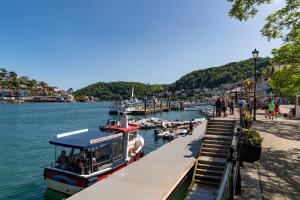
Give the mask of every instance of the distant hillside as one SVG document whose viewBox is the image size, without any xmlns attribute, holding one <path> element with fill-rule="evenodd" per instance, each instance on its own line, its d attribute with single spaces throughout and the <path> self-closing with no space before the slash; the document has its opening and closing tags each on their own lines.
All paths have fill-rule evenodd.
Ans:
<svg viewBox="0 0 300 200">
<path fill-rule="evenodd" d="M 223 66 L 204 69 L 194 71 L 185 75 L 175 82 L 175 83 L 167 85 L 152 85 L 135 82 L 112 82 L 108 83 L 100 82 L 90 85 L 75 92 L 75 95 L 82 96 L 92 96 L 100 98 L 102 100 L 109 100 L 122 98 L 126 98 L 130 97 L 131 92 L 131 88 L 134 87 L 136 96 L 141 97 L 148 96 L 159 93 L 165 90 L 174 91 L 182 89 L 193 89 L 193 78 L 195 81 L 195 88 L 213 88 L 218 86 L 222 84 L 233 83 L 245 78 L 249 78 L 253 76 L 253 59 L 248 59 L 243 61 L 229 63 Z M 271 64 L 270 63 L 268 58 L 259 58 L 257 61 L 257 68 L 259 73 Z"/>
<path fill-rule="evenodd" d="M 13 71 L 9 71 L 4 68 L 0 68 L 0 89 L 7 90 L 20 90 L 32 92 L 38 92 L 40 87 L 40 89 L 49 89 L 48 83 L 36 81 L 35 79 L 30 79 L 29 77 L 25 76 L 21 76 L 19 77 L 17 73 Z"/>
<path fill-rule="evenodd" d="M 134 94 L 139 97 L 149 96 L 153 94 L 158 93 L 164 90 L 165 85 L 152 85 L 135 82 L 125 82 L 119 81 L 121 82 L 111 82 L 107 83 L 103 82 L 99 82 L 88 86 L 84 88 L 80 89 L 75 92 L 75 95 L 80 96 L 92 96 L 100 98 L 102 100 L 108 100 L 124 98 L 129 98 L 131 94 L 131 90 L 133 86 L 134 88 Z"/>
<path fill-rule="evenodd" d="M 174 83 L 169 86 L 169 90 L 174 91 L 182 89 L 193 89 L 193 78 L 195 82 L 195 88 L 213 88 L 217 87 L 222 84 L 233 83 L 237 82 L 242 79 L 253 77 L 254 71 L 253 62 L 253 58 L 245 60 L 238 62 L 232 62 L 222 66 L 209 68 L 205 69 L 201 69 L 187 74 L 182 77 Z M 268 58 L 258 58 L 257 61 L 257 70 L 258 74 L 262 72 L 268 66 L 271 64 Z"/>
</svg>

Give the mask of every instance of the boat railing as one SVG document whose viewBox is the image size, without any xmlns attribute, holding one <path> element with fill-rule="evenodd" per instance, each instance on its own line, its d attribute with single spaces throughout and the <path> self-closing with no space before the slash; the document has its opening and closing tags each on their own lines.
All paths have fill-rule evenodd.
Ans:
<svg viewBox="0 0 300 200">
<path fill-rule="evenodd" d="M 106 161 L 99 162 L 92 164 L 93 168 L 92 166 L 92 172 L 98 171 L 106 168 L 111 166 L 112 164 L 110 159 L 108 160 L 104 160 Z"/>
<path fill-rule="evenodd" d="M 125 155 L 121 154 L 119 155 L 118 155 L 114 157 L 113 156 L 113 161 L 115 161 L 123 158 L 124 156 Z"/>
</svg>

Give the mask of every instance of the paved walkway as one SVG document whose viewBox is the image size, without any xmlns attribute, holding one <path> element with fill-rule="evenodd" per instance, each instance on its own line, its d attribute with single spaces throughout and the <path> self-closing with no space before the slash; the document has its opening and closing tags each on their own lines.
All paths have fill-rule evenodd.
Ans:
<svg viewBox="0 0 300 200">
<path fill-rule="evenodd" d="M 254 125 L 253 128 L 259 131 L 264 140 L 262 145 L 263 149 L 260 161 L 258 164 L 259 173 L 263 199 L 277 200 L 278 199 L 300 199 L 300 120 L 291 120 L 280 118 L 272 120 L 264 118 L 263 111 L 258 110 L 257 120 Z"/>
<path fill-rule="evenodd" d="M 263 148 L 261 158 L 258 163 L 244 163 L 244 167 L 241 168 L 242 182 L 242 195 L 237 198 L 247 200 L 251 199 L 278 200 L 300 199 L 300 120 L 291 120 L 280 117 L 277 119 L 272 120 L 265 118 L 263 110 L 257 110 L 257 121 L 254 123 L 253 128 L 259 131 L 261 135 L 264 139 L 262 144 Z M 291 106 L 282 106 L 280 109 L 282 113 L 288 113 Z M 237 118 L 237 116 L 232 116 L 228 115 L 228 118 Z"/>
</svg>

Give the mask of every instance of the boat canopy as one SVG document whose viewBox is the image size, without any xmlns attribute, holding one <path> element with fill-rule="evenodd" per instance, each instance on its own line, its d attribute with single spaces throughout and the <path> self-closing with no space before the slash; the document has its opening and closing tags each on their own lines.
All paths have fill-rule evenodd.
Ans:
<svg viewBox="0 0 300 200">
<path fill-rule="evenodd" d="M 123 138 L 123 134 L 122 133 L 116 134 L 106 132 L 94 131 L 85 131 L 87 132 L 83 132 L 74 134 L 66 134 L 66 136 L 59 137 L 59 135 L 55 138 L 49 141 L 50 144 L 67 147 L 73 148 L 84 149 L 96 146 L 98 146 L 105 143 L 110 143 L 119 140 Z"/>
<path fill-rule="evenodd" d="M 140 127 L 139 125 L 130 123 L 128 126 L 129 127 L 124 127 L 117 125 L 115 125 L 103 128 L 103 130 L 109 131 L 116 132 L 128 133 L 132 131 L 138 130 Z"/>
</svg>

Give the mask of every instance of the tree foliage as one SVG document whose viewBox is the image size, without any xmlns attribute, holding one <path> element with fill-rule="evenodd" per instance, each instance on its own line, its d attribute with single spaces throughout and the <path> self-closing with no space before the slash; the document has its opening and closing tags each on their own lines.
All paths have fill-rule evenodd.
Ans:
<svg viewBox="0 0 300 200">
<path fill-rule="evenodd" d="M 109 100 L 123 98 L 129 98 L 131 94 L 132 87 L 134 87 L 135 94 L 139 97 L 151 96 L 154 94 L 160 93 L 165 90 L 175 91 L 183 89 L 188 90 L 193 88 L 193 80 L 195 84 L 195 88 L 212 88 L 220 86 L 221 84 L 234 83 L 248 78 L 253 77 L 254 70 L 253 65 L 253 59 L 250 59 L 242 61 L 229 63 L 225 65 L 219 67 L 215 67 L 202 70 L 198 70 L 185 75 L 178 80 L 174 83 L 169 85 L 152 85 L 140 83 L 132 82 L 112 82 L 108 83 L 100 82 L 90 85 L 75 92 L 75 95 L 80 96 L 92 96 L 100 98 L 102 100 Z M 270 65 L 269 58 L 258 58 L 257 63 L 258 75 Z M 177 98 L 171 96 L 172 100 Z"/>
<path fill-rule="evenodd" d="M 282 46 L 279 48 L 272 50 L 273 57 L 272 61 L 276 64 L 281 66 L 285 66 L 282 70 L 274 73 L 269 83 L 272 89 L 278 94 L 293 99 L 297 91 L 300 91 L 299 73 L 300 59 L 300 0 L 285 0 L 285 6 L 282 8 L 271 14 L 266 18 L 266 22 L 261 31 L 262 35 L 269 39 L 281 38 L 284 42 Z M 254 16 L 257 12 L 257 8 L 261 5 L 273 2 L 273 0 L 226 0 L 233 4 L 229 14 L 230 16 L 242 21 Z"/>
<path fill-rule="evenodd" d="M 119 81 L 121 82 L 112 82 L 108 83 L 100 82 L 90 85 L 75 92 L 75 95 L 80 96 L 93 96 L 98 98 L 102 100 L 111 100 L 123 98 L 123 99 L 131 97 L 131 92 L 133 86 L 134 88 L 134 94 L 139 97 L 144 97 L 151 96 L 157 93 L 159 93 L 163 91 L 165 86 L 163 85 L 158 85 L 160 84 L 154 85 L 146 84 L 134 82 L 125 82 Z"/>
<path fill-rule="evenodd" d="M 300 67 L 298 66 L 286 66 L 281 70 L 279 70 L 275 71 L 269 82 L 269 83 L 276 95 L 287 97 L 291 99 L 289 100 L 293 100 L 297 92 L 300 91 Z"/>
<path fill-rule="evenodd" d="M 267 4 L 272 2 L 274 0 L 226 0 L 233 4 L 231 9 L 229 12 L 229 16 L 236 18 L 241 21 L 245 20 L 245 21 L 249 19 L 249 17 L 252 17 L 257 14 L 258 10 L 257 7 L 263 4 Z"/>
<path fill-rule="evenodd" d="M 299 36 L 299 25 L 300 15 L 299 11 L 300 5 L 300 0 L 285 0 L 287 4 L 283 8 L 271 14 L 266 18 L 266 22 L 264 26 L 261 31 L 263 35 L 269 39 L 281 38 L 285 41 L 289 41 L 294 39 Z M 250 19 L 248 17 L 254 17 L 258 11 L 258 7 L 264 4 L 269 4 L 273 2 L 273 0 L 226 0 L 232 3 L 232 7 L 229 13 L 230 16 L 235 18 L 241 21 Z"/>
<path fill-rule="evenodd" d="M 285 62 L 295 62 L 296 59 L 298 63 L 300 59 L 299 55 L 300 33 L 300 0 L 285 0 L 286 3 L 284 7 L 275 12 L 271 14 L 266 18 L 266 22 L 264 26 L 261 31 L 262 35 L 269 39 L 281 38 L 285 44 L 281 48 L 273 50 L 275 62 L 276 61 L 280 60 L 282 56 Z M 269 4 L 273 2 L 273 0 L 226 0 L 232 3 L 232 7 L 229 13 L 230 16 L 242 21 L 254 16 L 257 12 L 259 6 L 263 4 Z"/>
</svg>

